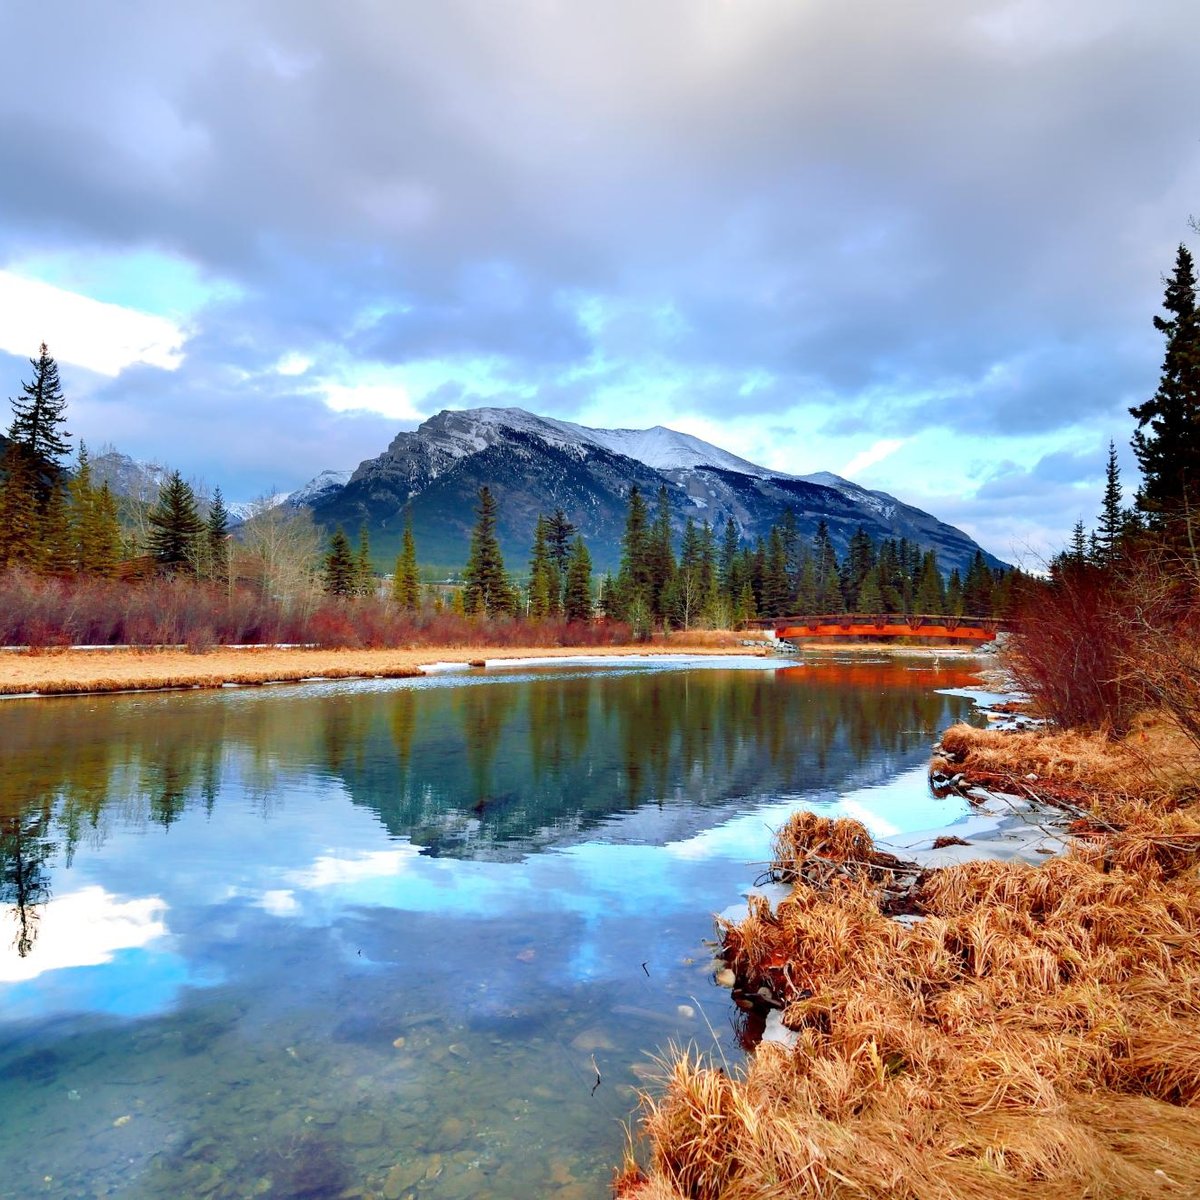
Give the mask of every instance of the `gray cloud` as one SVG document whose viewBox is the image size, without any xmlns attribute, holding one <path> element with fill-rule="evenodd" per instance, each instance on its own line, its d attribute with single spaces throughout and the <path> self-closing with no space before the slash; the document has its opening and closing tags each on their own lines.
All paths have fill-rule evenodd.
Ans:
<svg viewBox="0 0 1200 1200">
<path fill-rule="evenodd" d="M 296 430 L 288 449 L 328 466 L 373 424 L 329 415 L 286 380 L 237 383 L 230 368 L 274 361 L 283 350 L 327 341 L 378 361 L 487 356 L 518 393 L 533 388 L 546 411 L 573 416 L 589 386 L 563 375 L 600 354 L 629 379 L 659 371 L 696 372 L 693 406 L 715 416 L 771 414 L 810 394 L 834 398 L 827 432 L 911 433 L 928 427 L 1040 434 L 1075 425 L 1109 433 L 1156 375 L 1159 351 L 1148 323 L 1200 179 L 1199 147 L 1189 95 L 1200 8 L 1185 0 L 1136 9 L 1121 0 L 814 3 L 612 0 L 604 5 L 331 5 L 264 0 L 183 8 L 142 0 L 120 8 L 55 0 L 5 13 L 9 54 L 0 95 L 0 256 L 58 245 L 165 249 L 240 287 L 240 298 L 207 315 L 177 378 L 131 374 L 94 393 L 96 405 L 142 404 L 174 439 L 201 437 L 201 425 L 234 415 L 261 432 L 309 421 L 307 452 Z M 737 382 L 761 369 L 774 384 L 737 397 Z M 584 298 L 612 316 L 597 329 L 580 318 Z"/>
</svg>

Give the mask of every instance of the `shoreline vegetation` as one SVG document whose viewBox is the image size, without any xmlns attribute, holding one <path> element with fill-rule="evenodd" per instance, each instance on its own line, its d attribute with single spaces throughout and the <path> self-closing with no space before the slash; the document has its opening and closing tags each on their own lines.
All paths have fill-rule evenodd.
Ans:
<svg viewBox="0 0 1200 1200">
<path fill-rule="evenodd" d="M 936 748 L 930 775 L 961 790 L 975 807 L 1004 794 L 1027 806 L 1029 828 L 1059 842 L 1062 853 L 1034 865 L 985 840 L 949 854 L 950 866 L 921 866 L 880 849 L 860 823 L 799 812 L 778 832 L 770 877 L 792 889 L 778 904 L 752 894 L 744 920 L 719 922 L 719 982 L 733 984 L 735 1003 L 777 1027 L 742 1068 L 731 1071 L 689 1047 L 666 1056 L 660 1090 L 644 1095 L 638 1148 L 649 1148 L 649 1165 L 639 1165 L 632 1146 L 614 1188 L 626 1200 L 781 1200 L 785 1197 L 1110 1198 L 1200 1194 L 1200 820 L 1194 805 L 1200 746 L 1166 715 L 1142 713 L 1126 735 L 1046 729 L 1018 732 L 953 725 Z"/>
<path fill-rule="evenodd" d="M 485 642 L 358 649 L 291 647 L 238 648 L 219 646 L 197 654 L 182 648 L 142 649 L 68 649 L 0 654 L 0 696 L 95 694 L 118 691 L 178 689 L 357 678 L 416 678 L 436 662 L 477 666 L 509 660 L 588 657 L 600 660 L 617 656 L 710 655 L 766 655 L 766 646 L 746 645 L 747 634 L 697 631 L 658 639 L 653 642 L 565 645 L 490 645 Z"/>
</svg>

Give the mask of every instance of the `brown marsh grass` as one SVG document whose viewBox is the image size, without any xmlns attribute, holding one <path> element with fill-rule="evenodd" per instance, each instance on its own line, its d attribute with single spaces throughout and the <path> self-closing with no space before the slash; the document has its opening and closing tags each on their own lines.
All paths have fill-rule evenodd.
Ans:
<svg viewBox="0 0 1200 1200">
<path fill-rule="evenodd" d="M 958 769 L 1034 773 L 1079 790 L 1102 788 L 1080 835 L 1063 856 L 1038 865 L 981 860 L 920 874 L 911 890 L 916 921 L 900 924 L 880 911 L 896 861 L 881 855 L 859 823 L 797 814 L 778 835 L 775 869 L 794 889 L 775 909 L 755 897 L 743 922 L 721 925 L 724 957 L 747 992 L 765 985 L 784 1000 L 783 1023 L 795 1036 L 794 1047 L 763 1043 L 746 1066 L 732 1073 L 691 1051 L 674 1054 L 663 1090 L 643 1098 L 642 1130 L 650 1153 L 646 1169 L 630 1156 L 616 1181 L 617 1194 L 642 1200 L 782 1200 L 795 1197 L 1034 1198 L 1200 1196 L 1200 822 L 1184 788 L 1160 785 L 1154 804 L 1128 799 L 1128 777 L 1169 725 L 1146 724 L 1147 741 L 1128 757 L 1119 744 L 1069 735 L 1005 735 L 957 727 L 944 741 Z"/>
</svg>

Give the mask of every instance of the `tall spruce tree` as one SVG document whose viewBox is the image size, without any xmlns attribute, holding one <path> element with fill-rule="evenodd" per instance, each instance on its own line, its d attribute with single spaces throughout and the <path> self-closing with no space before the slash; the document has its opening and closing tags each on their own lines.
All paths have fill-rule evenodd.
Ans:
<svg viewBox="0 0 1200 1200">
<path fill-rule="evenodd" d="M 15 443 L 8 443 L 0 468 L 4 474 L 0 484 L 0 567 L 11 566 L 33 567 L 37 558 L 39 537 L 40 507 L 37 492 L 37 474 L 32 457 L 26 448 Z"/>
<path fill-rule="evenodd" d="M 349 596 L 355 594 L 358 583 L 358 565 L 349 541 L 342 528 L 338 527 L 331 537 L 329 549 L 324 560 L 323 582 L 325 593 L 338 596 Z"/>
<path fill-rule="evenodd" d="M 1119 466 L 1114 442 L 1110 440 L 1106 472 L 1106 481 L 1095 539 L 1096 545 L 1095 557 L 1100 566 L 1110 566 L 1118 559 L 1126 525 L 1126 516 L 1121 503 L 1122 495 Z"/>
<path fill-rule="evenodd" d="M 147 516 L 149 524 L 148 549 L 160 565 L 169 570 L 176 571 L 194 566 L 198 539 L 205 526 L 199 514 L 197 501 L 192 488 L 182 477 L 179 471 L 175 469 L 162 486 L 156 503 Z"/>
<path fill-rule="evenodd" d="M 557 570 L 548 545 L 548 521 L 544 514 L 539 514 L 535 527 L 534 541 L 531 553 L 528 592 L 528 613 L 531 618 L 541 620 L 554 615 L 560 591 L 557 575 Z"/>
<path fill-rule="evenodd" d="M 577 535 L 573 541 L 567 563 L 563 608 L 565 618 L 569 621 L 585 621 L 591 619 L 592 613 L 591 559 L 583 537 Z"/>
<path fill-rule="evenodd" d="M 69 434 L 61 428 L 65 421 L 65 398 L 61 390 L 57 364 L 49 354 L 46 344 L 42 342 L 38 359 L 29 360 L 34 372 L 32 381 L 22 384 L 22 395 L 11 400 L 14 417 L 9 432 L 10 440 L 27 450 L 34 460 L 56 467 L 68 452 Z"/>
<path fill-rule="evenodd" d="M 1129 410 L 1139 423 L 1131 441 L 1142 472 L 1142 484 L 1136 496 L 1139 509 L 1147 514 L 1151 527 L 1166 534 L 1170 542 L 1189 545 L 1194 554 L 1200 535 L 1195 526 L 1200 520 L 1200 314 L 1197 310 L 1196 279 L 1192 257 L 1183 244 L 1179 246 L 1174 271 L 1167 283 L 1163 305 L 1168 317 L 1154 316 L 1154 326 L 1166 338 L 1166 350 L 1158 389 L 1152 397 Z"/>
<path fill-rule="evenodd" d="M 514 614 L 516 610 L 516 597 L 506 572 L 496 533 L 497 502 L 486 485 L 480 488 L 475 524 L 472 534 L 468 563 L 463 576 L 463 610 L 469 615 L 482 612 L 489 616 Z"/>
<path fill-rule="evenodd" d="M 409 611 L 416 611 L 420 606 L 420 580 L 411 518 L 411 514 L 406 514 L 401 551 L 396 562 L 393 580 L 393 599 L 402 608 Z"/>
<path fill-rule="evenodd" d="M 224 584 L 229 582 L 229 575 L 231 568 L 231 536 L 229 532 L 229 515 L 221 490 L 217 485 L 210 502 L 205 522 L 204 541 L 207 574 L 212 581 Z"/>
<path fill-rule="evenodd" d="M 675 562 L 672 544 L 670 517 L 670 499 L 668 490 L 665 484 L 659 488 L 656 516 L 648 536 L 647 561 L 649 576 L 649 597 L 651 609 L 657 622 L 664 620 L 667 614 L 667 600 L 675 571 Z"/>
<path fill-rule="evenodd" d="M 647 510 L 639 489 L 635 484 L 630 489 L 628 510 L 622 544 L 622 555 L 618 575 L 606 598 L 610 614 L 622 620 L 632 620 L 636 615 L 644 622 L 650 606 L 649 534 Z"/>
<path fill-rule="evenodd" d="M 365 522 L 360 525 L 358 553 L 355 557 L 355 579 L 354 594 L 361 596 L 369 596 L 375 593 L 375 580 L 371 557 L 368 530 Z"/>
</svg>

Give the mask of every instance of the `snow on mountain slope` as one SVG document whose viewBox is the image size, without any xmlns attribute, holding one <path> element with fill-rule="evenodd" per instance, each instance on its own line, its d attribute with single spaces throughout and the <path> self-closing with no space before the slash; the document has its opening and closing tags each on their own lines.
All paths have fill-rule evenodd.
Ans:
<svg viewBox="0 0 1200 1200">
<path fill-rule="evenodd" d="M 350 480 L 353 470 L 327 470 L 323 471 L 300 488 L 286 495 L 286 502 L 295 507 L 310 505 L 320 498 L 343 487 Z"/>
<path fill-rule="evenodd" d="M 505 429 L 532 434 L 560 449 L 569 450 L 585 445 L 597 446 L 633 459 L 656 470 L 670 470 L 709 466 L 761 478 L 784 473 L 770 471 L 692 435 L 660 426 L 642 430 L 594 428 L 571 422 L 536 415 L 519 408 L 485 408 L 442 414 L 430 421 L 439 423 L 436 434 L 440 446 L 455 457 L 475 452 L 495 442 Z M 453 419 L 439 422 L 441 416 Z"/>
</svg>

